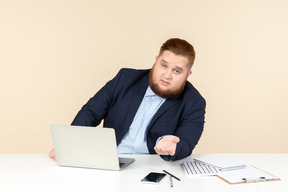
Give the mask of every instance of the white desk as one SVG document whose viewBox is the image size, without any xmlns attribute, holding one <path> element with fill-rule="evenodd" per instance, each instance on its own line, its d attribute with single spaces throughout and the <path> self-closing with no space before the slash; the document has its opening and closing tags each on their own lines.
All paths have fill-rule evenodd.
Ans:
<svg viewBox="0 0 288 192">
<path fill-rule="evenodd" d="M 55 162 L 48 158 L 47 154 L 0 154 L 0 192 L 21 191 L 38 192 L 49 191 L 53 192 L 58 191 L 64 192 L 68 191 L 91 192 L 101 191 L 108 192 L 112 191 L 135 192 L 171 191 L 208 192 L 220 191 L 223 192 L 267 192 L 283 192 L 288 190 L 288 154 L 209 154 L 219 157 L 235 160 L 242 160 L 246 163 L 257 167 L 279 177 L 282 181 L 276 181 L 257 183 L 252 183 L 231 185 L 214 176 L 206 176 L 190 177 L 185 175 L 184 171 L 180 165 L 182 161 L 190 160 L 200 154 L 195 154 L 183 160 L 174 162 L 166 162 L 156 155 L 127 155 L 135 157 L 136 161 L 127 167 L 120 171 L 109 171 L 92 169 L 72 168 L 57 166 Z M 166 176 L 159 185 L 144 184 L 139 181 L 151 171 L 162 172 L 163 168 L 181 179 L 181 181 L 173 180 L 174 187 L 170 188 L 169 177 Z"/>
</svg>

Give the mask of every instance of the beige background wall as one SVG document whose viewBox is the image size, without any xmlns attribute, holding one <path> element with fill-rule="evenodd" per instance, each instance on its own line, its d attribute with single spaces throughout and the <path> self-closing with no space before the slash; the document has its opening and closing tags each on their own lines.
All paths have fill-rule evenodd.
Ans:
<svg viewBox="0 0 288 192">
<path fill-rule="evenodd" d="M 0 112 L 0 153 L 13 153 L 48 152 L 52 146 L 48 124 L 70 124 L 77 112 L 85 102 L 123 67 L 144 68 L 151 67 L 162 43 L 170 37 L 178 37 L 186 39 L 194 45 L 197 52 L 197 56 L 192 76 L 188 78 L 198 89 L 207 100 L 207 110 L 205 130 L 195 152 L 201 153 L 220 152 L 250 152 L 277 153 L 288 152 L 288 124 L 287 120 L 288 98 L 288 1 L 282 0 L 150 0 L 143 1 L 133 0 L 107 0 L 103 1 L 83 0 L 0 0 L 0 81 L 1 89 Z"/>
</svg>

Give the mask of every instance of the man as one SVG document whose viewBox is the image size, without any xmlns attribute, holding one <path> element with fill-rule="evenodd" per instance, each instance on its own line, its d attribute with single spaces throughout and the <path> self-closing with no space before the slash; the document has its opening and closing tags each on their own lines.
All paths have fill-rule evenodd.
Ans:
<svg viewBox="0 0 288 192">
<path fill-rule="evenodd" d="M 192 73 L 191 69 L 195 58 L 195 54 L 193 46 L 186 41 L 181 39 L 174 38 L 166 41 L 162 46 L 154 64 L 151 70 L 121 69 L 117 75 L 95 94 L 82 108 L 78 113 L 71 125 L 86 126 L 98 126 L 103 118 L 105 127 L 115 128 L 118 149 L 118 153 L 143 153 L 158 154 L 165 160 L 178 160 L 189 156 L 199 140 L 203 130 L 205 110 L 206 104 L 204 99 L 200 94 L 187 79 Z M 52 149 L 48 156 L 55 159 L 54 149 Z"/>
</svg>

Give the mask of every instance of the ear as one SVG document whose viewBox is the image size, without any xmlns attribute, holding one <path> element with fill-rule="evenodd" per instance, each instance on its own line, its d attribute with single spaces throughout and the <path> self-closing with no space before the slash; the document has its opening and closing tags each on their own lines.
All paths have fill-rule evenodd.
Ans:
<svg viewBox="0 0 288 192">
<path fill-rule="evenodd" d="M 192 70 L 188 73 L 188 77 L 192 74 Z"/>
<path fill-rule="evenodd" d="M 158 57 L 157 55 L 155 58 L 156 62 L 157 61 Z"/>
</svg>

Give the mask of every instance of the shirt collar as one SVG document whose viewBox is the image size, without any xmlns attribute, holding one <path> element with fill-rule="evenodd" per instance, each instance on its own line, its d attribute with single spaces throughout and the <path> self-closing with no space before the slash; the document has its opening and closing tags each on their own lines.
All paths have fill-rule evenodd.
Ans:
<svg viewBox="0 0 288 192">
<path fill-rule="evenodd" d="M 146 91 L 145 96 L 157 96 L 152 90 L 149 85 Z"/>
<path fill-rule="evenodd" d="M 161 97 L 154 93 L 150 87 L 149 85 L 146 91 L 145 96 L 146 97 L 153 97 L 158 98 L 164 101 L 167 99 Z"/>
</svg>

